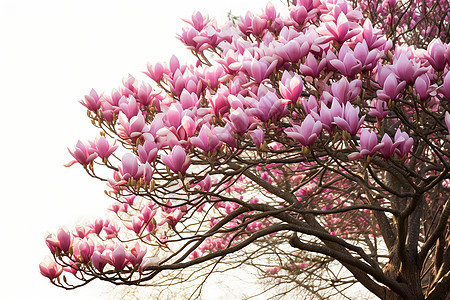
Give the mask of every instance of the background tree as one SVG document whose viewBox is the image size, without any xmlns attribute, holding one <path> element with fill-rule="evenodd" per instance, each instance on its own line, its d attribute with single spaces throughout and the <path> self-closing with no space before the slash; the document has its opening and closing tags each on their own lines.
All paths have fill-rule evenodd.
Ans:
<svg viewBox="0 0 450 300">
<path fill-rule="evenodd" d="M 391 21 L 385 23 L 386 39 L 370 4 L 356 9 L 346 1 L 311 1 L 292 2 L 286 15 L 280 15 L 270 3 L 260 14 L 246 13 L 235 26 L 230 22 L 221 26 L 196 11 L 179 37 L 197 59 L 194 65 L 182 64 L 173 56 L 169 63 L 148 65 L 147 75 L 156 83 L 157 89 L 128 76 L 120 88 L 107 95 L 92 91 L 82 101 L 94 126 L 100 128 L 100 136 L 87 143 L 80 142 L 70 151 L 75 160 L 68 165 L 80 163 L 89 175 L 107 183 L 117 220 L 101 219 L 72 231 L 62 228 L 45 239 L 55 261 L 49 258 L 41 264 L 41 273 L 57 285 L 69 289 L 86 284 L 97 278 L 117 284 L 140 285 L 191 280 L 200 284 L 206 278 L 203 273 L 189 272 L 200 268 L 206 272 L 248 264 L 277 279 L 276 283 L 287 283 L 276 292 L 286 294 L 299 287 L 320 299 L 335 295 L 347 297 L 346 289 L 357 281 L 381 299 L 443 299 L 449 295 L 450 256 L 448 230 L 449 204 L 449 150 L 450 46 L 448 42 L 448 2 L 420 10 L 421 5 L 383 1 L 377 15 L 389 14 Z M 439 24 L 426 18 L 438 15 L 443 18 Z M 426 31 L 419 31 L 420 40 L 412 33 L 426 25 Z M 63 268 L 75 278 L 62 277 Z M 430 38 L 441 35 L 445 41 Z"/>
</svg>

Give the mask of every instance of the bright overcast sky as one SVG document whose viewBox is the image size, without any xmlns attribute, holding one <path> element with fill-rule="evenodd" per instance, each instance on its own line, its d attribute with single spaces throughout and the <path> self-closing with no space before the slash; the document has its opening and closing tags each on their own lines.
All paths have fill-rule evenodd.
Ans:
<svg viewBox="0 0 450 300">
<path fill-rule="evenodd" d="M 103 293 L 110 285 L 95 283 L 74 291 L 65 291 L 52 286 L 47 279 L 40 275 L 38 265 L 49 252 L 43 241 L 46 231 L 55 232 L 62 224 L 72 229 L 77 224 L 103 216 L 110 202 L 103 193 L 104 185 L 88 177 L 78 164 L 66 169 L 63 165 L 72 159 L 66 148 L 71 147 L 80 139 L 85 141 L 94 139 L 97 133 L 86 116 L 86 109 L 77 102 L 93 88 L 100 92 L 108 92 L 120 85 L 121 79 L 129 73 L 138 78 L 143 78 L 140 72 L 145 71 L 147 62 L 167 61 L 173 53 L 182 59 L 189 53 L 175 37 L 183 26 L 182 18 L 189 18 L 194 9 L 217 17 L 219 24 L 226 20 L 226 14 L 230 9 L 234 15 L 244 14 L 247 10 L 258 11 L 267 3 L 263 0 L 192 1 L 112 0 L 1 0 L 0 5 L 0 71 L 1 109 L 0 128 L 1 132 L 0 151 L 0 253 L 2 270 L 0 274 L 0 298 L 5 300 L 102 299 L 111 299 L 111 293 Z M 272 0 L 275 7 L 284 7 L 280 0 Z"/>
</svg>

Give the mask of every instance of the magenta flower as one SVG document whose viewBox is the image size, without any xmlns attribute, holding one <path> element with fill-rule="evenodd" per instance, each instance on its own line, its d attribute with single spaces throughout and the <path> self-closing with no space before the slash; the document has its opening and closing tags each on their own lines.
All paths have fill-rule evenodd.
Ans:
<svg viewBox="0 0 450 300">
<path fill-rule="evenodd" d="M 131 119 L 128 119 L 124 113 L 122 112 L 119 113 L 119 122 L 122 128 L 121 127 L 123 133 L 124 132 L 126 137 L 131 138 L 135 138 L 148 131 L 148 129 L 146 125 L 144 116 L 142 114 L 140 110 L 137 115 L 132 117 Z"/>
<path fill-rule="evenodd" d="M 82 101 L 79 102 L 88 109 L 94 112 L 96 112 L 101 106 L 101 102 L 97 93 L 93 88 L 88 95 L 85 95 L 85 99 Z"/>
<path fill-rule="evenodd" d="M 274 93 L 267 91 L 264 96 L 260 97 L 259 101 L 255 101 L 252 106 L 248 111 L 250 115 L 257 117 L 260 121 L 265 122 L 269 120 L 279 120 L 287 113 L 287 109 L 284 101 L 281 99 Z M 258 96 L 264 93 L 258 92 Z"/>
<path fill-rule="evenodd" d="M 341 48 L 339 52 L 339 59 L 333 59 L 328 62 L 342 74 L 349 77 L 353 77 L 361 71 L 362 67 L 362 63 L 356 59 L 352 50 L 348 46 L 344 44 Z"/>
<path fill-rule="evenodd" d="M 279 44 L 275 49 L 275 53 L 281 57 L 285 62 L 291 62 L 298 63 L 301 59 L 307 55 L 310 50 L 310 46 L 305 35 L 302 34 L 296 37 L 289 41 L 285 44 Z"/>
<path fill-rule="evenodd" d="M 309 53 L 306 58 L 305 63 L 300 65 L 300 71 L 306 76 L 310 76 L 314 78 L 318 78 L 320 73 L 326 65 L 327 63 L 326 59 L 322 57 L 318 63 L 318 61 L 315 56 L 311 53 Z"/>
<path fill-rule="evenodd" d="M 233 131 L 237 133 L 239 135 L 241 135 L 246 132 L 250 124 L 250 119 L 246 113 L 243 109 L 239 107 L 235 110 L 229 115 L 229 118 L 231 122 L 229 123 L 233 129 Z"/>
<path fill-rule="evenodd" d="M 400 129 L 397 129 L 394 139 L 395 143 L 399 142 L 397 148 L 396 152 L 400 155 L 398 156 L 403 157 L 410 151 L 414 141 L 413 140 L 406 132 L 401 132 Z"/>
<path fill-rule="evenodd" d="M 115 145 L 116 141 L 114 139 L 114 144 L 111 146 L 108 142 L 105 137 L 101 136 L 98 136 L 95 140 L 94 142 L 89 141 L 91 147 L 100 158 L 103 159 L 108 158 L 118 147 L 118 145 Z"/>
<path fill-rule="evenodd" d="M 67 167 L 71 166 L 75 163 L 79 163 L 84 166 L 86 166 L 95 159 L 98 155 L 95 151 L 95 150 L 89 147 L 85 144 L 80 141 L 78 141 L 75 148 L 71 149 L 68 149 L 70 153 L 75 159 L 76 160 L 72 161 L 64 165 Z"/>
<path fill-rule="evenodd" d="M 249 131 L 250 136 L 258 149 L 259 148 L 264 144 L 264 138 L 265 136 L 264 131 L 263 131 L 259 128 L 256 129 L 252 131 Z"/>
<path fill-rule="evenodd" d="M 435 95 L 435 91 L 437 88 L 436 84 L 431 85 L 430 79 L 427 74 L 428 73 L 426 73 L 416 78 L 414 86 L 414 91 L 416 96 L 419 96 L 420 100 L 424 101 L 428 99 L 430 96 L 434 96 Z"/>
<path fill-rule="evenodd" d="M 99 272 L 103 272 L 104 267 L 105 267 L 108 262 L 108 260 L 98 251 L 96 251 L 92 254 L 91 259 L 92 264 Z"/>
<path fill-rule="evenodd" d="M 393 70 L 398 77 L 402 80 L 407 83 L 413 84 L 417 77 L 427 72 L 429 68 L 420 67 L 420 63 L 415 61 L 414 59 L 410 59 L 406 56 L 405 52 L 401 52 L 398 58 L 395 62 L 393 66 Z"/>
<path fill-rule="evenodd" d="M 145 74 L 151 78 L 151 79 L 157 83 L 159 83 L 160 82 L 165 71 L 165 70 L 164 66 L 160 63 L 156 63 L 155 65 L 148 64 L 147 66 L 148 72 L 145 72 Z"/>
<path fill-rule="evenodd" d="M 359 130 L 361 125 L 365 119 L 364 115 L 360 120 L 359 115 L 359 107 L 353 107 L 353 105 L 348 102 L 347 102 L 343 111 L 343 115 L 342 118 L 339 116 L 334 117 L 333 119 L 336 125 L 341 129 L 345 131 L 346 131 L 352 135 L 356 135 L 356 134 Z"/>
<path fill-rule="evenodd" d="M 133 178 L 137 180 L 142 177 L 143 173 L 143 168 L 139 166 L 137 159 L 134 155 L 130 153 L 127 153 L 123 155 L 122 160 L 122 164 L 121 171 L 124 180 L 128 180 L 129 178 Z"/>
<path fill-rule="evenodd" d="M 232 135 L 230 132 L 231 131 L 231 127 L 228 123 L 225 127 L 215 127 L 213 128 L 213 132 L 219 139 L 220 140 L 225 143 L 229 146 L 233 148 L 236 148 L 237 145 L 236 140 Z"/>
<path fill-rule="evenodd" d="M 361 158 L 365 156 L 372 155 L 374 155 L 377 151 L 383 147 L 383 144 L 378 144 L 378 140 L 377 135 L 374 131 L 370 130 L 370 131 L 365 128 L 363 128 L 361 133 L 360 140 L 360 146 L 356 146 L 359 151 L 360 152 L 354 152 L 348 155 L 349 160 L 353 160 Z"/>
<path fill-rule="evenodd" d="M 337 20 L 333 21 L 325 22 L 325 27 L 321 27 L 317 28 L 317 32 L 324 36 L 318 39 L 317 43 L 325 43 L 334 40 L 342 45 L 346 41 L 359 33 L 360 33 L 361 29 L 357 28 L 353 28 L 358 24 L 349 21 L 345 13 L 341 12 L 338 17 Z"/>
<path fill-rule="evenodd" d="M 314 118 L 309 114 L 304 120 L 301 125 L 302 126 L 295 125 L 285 130 L 286 135 L 291 138 L 299 142 L 304 146 L 309 146 L 315 143 L 319 136 L 322 129 L 322 123 L 319 121 L 314 121 Z"/>
<path fill-rule="evenodd" d="M 144 257 L 147 252 L 147 250 L 144 245 L 141 247 L 140 243 L 136 242 L 134 247 L 130 249 L 130 251 L 126 253 L 127 260 L 131 263 L 132 266 L 136 266 L 141 264 Z"/>
<path fill-rule="evenodd" d="M 159 148 L 152 135 L 148 133 L 143 135 L 145 137 L 145 141 L 143 145 L 139 144 L 138 146 L 138 150 L 139 160 L 143 164 L 147 162 L 152 163 L 156 158 Z"/>
<path fill-rule="evenodd" d="M 63 267 L 59 265 L 48 256 L 46 256 L 43 262 L 39 264 L 40 272 L 41 274 L 46 277 L 52 280 L 60 276 L 63 270 Z"/>
<path fill-rule="evenodd" d="M 443 44 L 441 40 L 438 38 L 439 39 L 435 39 L 428 45 L 427 50 L 426 58 L 429 62 L 435 71 L 439 71 L 437 72 L 443 71 L 446 65 L 446 49 L 445 44 Z"/>
<path fill-rule="evenodd" d="M 332 132 L 335 124 L 334 121 L 334 117 L 342 117 L 343 113 L 343 109 L 341 104 L 338 102 L 336 98 L 333 98 L 333 100 L 330 108 L 323 102 L 321 102 L 321 105 L 320 114 L 316 113 L 315 111 L 311 111 L 311 115 L 313 116 L 315 120 L 320 121 L 322 125 L 327 131 Z"/>
<path fill-rule="evenodd" d="M 450 72 L 449 70 L 444 78 L 444 80 L 443 84 L 439 89 L 439 91 L 448 99 L 450 99 Z M 450 50 L 450 45 L 449 48 Z"/>
<path fill-rule="evenodd" d="M 212 153 L 219 147 L 220 147 L 222 143 L 216 135 L 212 133 L 211 129 L 205 124 L 203 124 L 201 129 L 200 130 L 198 137 L 194 137 L 190 138 L 191 143 L 195 146 L 201 149 L 206 153 Z"/>
<path fill-rule="evenodd" d="M 90 243 L 84 239 L 77 243 L 77 247 L 76 248 L 79 254 L 83 260 L 83 262 L 88 263 L 90 260 L 95 248 L 95 246 L 91 240 L 90 241 L 89 239 Z"/>
<path fill-rule="evenodd" d="M 374 107 L 372 108 L 371 108 L 368 114 L 377 118 L 377 121 L 381 121 L 383 119 L 388 115 L 390 111 L 387 109 L 386 102 L 381 100 L 378 100 L 374 99 L 371 104 Z"/>
<path fill-rule="evenodd" d="M 172 151 L 169 155 L 161 157 L 162 162 L 173 172 L 176 174 L 180 173 L 183 175 L 185 175 L 187 169 L 189 168 L 190 164 L 190 158 L 182 147 L 178 145 L 175 145 Z"/>
<path fill-rule="evenodd" d="M 137 103 L 136 99 L 131 95 L 128 97 L 122 96 L 119 101 L 119 106 L 121 110 L 126 116 L 129 120 L 130 119 L 138 114 L 140 110 Z"/>
<path fill-rule="evenodd" d="M 292 76 L 288 71 L 284 71 L 279 86 L 279 90 L 281 94 L 284 98 L 289 100 L 293 103 L 296 103 L 301 95 L 303 88 L 303 82 L 300 76 L 299 75 L 294 73 Z"/>
<path fill-rule="evenodd" d="M 110 259 L 111 258 L 110 264 L 114 266 L 116 269 L 117 270 L 123 270 L 123 269 L 127 263 L 128 262 L 126 258 L 126 251 L 122 245 L 116 245 L 116 248 L 112 251 Z"/>
<path fill-rule="evenodd" d="M 64 227 L 60 227 L 57 232 L 56 237 L 59 243 L 59 248 L 64 252 L 69 252 L 70 249 L 72 245 L 72 234 Z"/>
<path fill-rule="evenodd" d="M 381 90 L 377 90 L 377 94 L 378 98 L 386 101 L 391 100 L 395 100 L 400 92 L 404 89 L 406 85 L 406 81 L 403 81 L 399 83 L 395 74 L 391 73 L 392 74 L 388 75 L 384 82 L 383 89 Z"/>
<path fill-rule="evenodd" d="M 275 60 L 271 63 L 270 63 L 265 59 L 263 58 L 259 60 L 255 59 L 250 60 L 252 61 L 244 61 L 243 66 L 248 75 L 252 76 L 255 80 L 255 82 L 260 83 L 265 79 L 272 73 L 276 66 L 278 62 L 279 61 Z"/>
</svg>

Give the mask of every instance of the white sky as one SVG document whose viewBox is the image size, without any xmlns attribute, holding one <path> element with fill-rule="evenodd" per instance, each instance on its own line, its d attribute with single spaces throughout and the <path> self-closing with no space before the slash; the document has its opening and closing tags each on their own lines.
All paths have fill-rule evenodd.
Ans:
<svg viewBox="0 0 450 300">
<path fill-rule="evenodd" d="M 180 57 L 190 54 L 175 37 L 183 26 L 182 18 L 189 18 L 194 9 L 215 16 L 221 24 L 230 8 L 234 15 L 244 14 L 247 10 L 258 11 L 266 5 L 264 0 L 191 1 L 113 0 L 0 0 L 0 7 L 0 133 L 0 259 L 0 298 L 7 300 L 22 299 L 109 299 L 111 295 L 103 292 L 111 285 L 95 283 L 74 291 L 65 291 L 52 286 L 47 279 L 40 275 L 38 265 L 49 252 L 43 241 L 46 231 L 55 232 L 62 224 L 72 229 L 77 224 L 104 215 L 110 202 L 103 193 L 105 185 L 88 177 L 78 164 L 68 169 L 62 166 L 72 159 L 66 148 L 73 146 L 79 138 L 85 141 L 94 139 L 97 133 L 86 116 L 86 110 L 78 101 L 93 88 L 98 92 L 109 92 L 120 84 L 123 77 L 129 73 L 138 78 L 144 78 L 140 72 L 146 70 L 146 62 L 167 61 L 173 53 Z M 285 6 L 278 0 L 272 0 L 276 7 Z"/>
</svg>

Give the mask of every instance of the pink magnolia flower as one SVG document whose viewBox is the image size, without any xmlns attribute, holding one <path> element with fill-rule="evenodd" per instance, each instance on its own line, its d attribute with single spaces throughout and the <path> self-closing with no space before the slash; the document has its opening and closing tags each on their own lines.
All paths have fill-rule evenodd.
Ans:
<svg viewBox="0 0 450 300">
<path fill-rule="evenodd" d="M 448 99 L 450 99 L 450 72 L 449 70 L 444 78 L 444 80 L 443 84 L 439 89 L 439 91 Z M 450 50 L 450 45 L 449 48 Z"/>
<path fill-rule="evenodd" d="M 347 102 L 343 111 L 343 115 L 342 117 L 338 116 L 334 117 L 333 119 L 337 126 L 341 129 L 345 131 L 346 131 L 352 135 L 356 135 L 356 134 L 359 130 L 365 118 L 365 115 L 360 118 L 359 117 L 359 107 L 353 107 L 353 105 L 349 102 Z"/>
<path fill-rule="evenodd" d="M 349 77 L 353 77 L 360 72 L 362 68 L 362 62 L 355 58 L 355 56 L 353 52 L 348 46 L 344 44 L 341 48 L 339 52 L 339 59 L 333 59 L 328 62 L 342 74 Z"/>
<path fill-rule="evenodd" d="M 75 159 L 64 166 L 69 167 L 78 162 L 79 163 L 84 166 L 86 166 L 95 159 L 98 155 L 95 151 L 95 150 L 87 146 L 87 145 L 80 141 L 78 141 L 76 145 L 72 150 L 68 149 L 70 153 Z"/>
<path fill-rule="evenodd" d="M 102 136 L 98 136 L 95 140 L 94 142 L 89 141 L 89 143 L 91 147 L 100 158 L 103 159 L 108 158 L 118 147 L 118 145 L 115 145 L 116 141 L 114 139 L 114 144 L 111 146 L 108 142 L 105 137 Z"/>
<path fill-rule="evenodd" d="M 328 62 L 326 60 L 323 56 L 318 63 L 318 59 L 311 53 L 309 53 L 306 58 L 305 63 L 300 65 L 300 70 L 304 75 L 309 76 L 315 78 L 319 77 L 320 72 L 321 72 Z"/>
<path fill-rule="evenodd" d="M 330 108 L 323 102 L 321 102 L 321 106 L 319 115 L 316 111 L 311 111 L 311 115 L 316 121 L 320 121 L 322 125 L 327 131 L 332 132 L 334 129 L 335 124 L 334 121 L 334 117 L 342 117 L 343 113 L 343 109 L 342 106 L 336 98 L 333 98 L 333 100 Z"/>
<path fill-rule="evenodd" d="M 92 240 L 88 239 L 90 240 L 83 239 L 77 243 L 76 247 L 74 247 L 77 251 L 80 256 L 85 263 L 89 262 L 94 251 L 95 247 L 95 246 L 92 241 Z"/>
<path fill-rule="evenodd" d="M 103 272 L 104 267 L 105 267 L 108 262 L 108 261 L 103 255 L 102 257 L 102 253 L 98 251 L 94 251 L 94 252 L 91 257 L 91 261 L 93 266 L 100 272 Z"/>
<path fill-rule="evenodd" d="M 414 86 L 414 91 L 416 96 L 419 96 L 420 100 L 424 101 L 428 99 L 430 96 L 434 96 L 436 94 L 435 91 L 437 89 L 437 85 L 433 84 L 434 85 L 431 84 L 429 76 L 426 73 L 416 78 Z"/>
<path fill-rule="evenodd" d="M 396 61 L 394 61 L 393 70 L 398 77 L 402 80 L 407 83 L 413 84 L 417 77 L 427 72 L 429 68 L 420 67 L 420 63 L 416 62 L 414 58 L 409 59 L 404 51 L 399 50 L 401 52 Z"/>
<path fill-rule="evenodd" d="M 374 131 L 364 128 L 361 132 L 360 141 L 360 146 L 356 146 L 359 151 L 360 152 L 354 152 L 350 154 L 349 153 L 348 159 L 353 160 L 357 159 L 370 155 L 374 155 L 379 149 L 383 147 L 383 144 L 378 144 L 378 140 L 377 135 Z"/>
<path fill-rule="evenodd" d="M 94 89 L 92 89 L 89 94 L 84 96 L 85 98 L 84 100 L 80 101 L 81 104 L 91 111 L 96 112 L 101 106 L 101 102 L 97 93 Z"/>
<path fill-rule="evenodd" d="M 404 157 L 410 151 L 414 141 L 413 140 L 406 132 L 401 132 L 398 128 L 394 137 L 395 142 L 399 142 L 396 152 L 398 153 L 400 157 Z"/>
<path fill-rule="evenodd" d="M 176 174 L 180 173 L 183 175 L 185 175 L 187 169 L 189 168 L 190 164 L 190 158 L 182 147 L 178 145 L 175 145 L 172 151 L 169 155 L 161 157 L 162 162 L 173 172 Z"/>
<path fill-rule="evenodd" d="M 213 153 L 217 148 L 221 146 L 222 142 L 219 139 L 211 130 L 208 125 L 204 124 L 203 124 L 198 136 L 196 137 L 192 137 L 190 138 L 190 142 L 195 146 L 201 149 L 206 153 Z"/>
<path fill-rule="evenodd" d="M 272 61 L 274 62 L 269 63 L 266 59 L 263 58 L 259 60 L 255 59 L 250 60 L 252 61 L 246 61 L 242 64 L 245 70 L 249 75 L 253 77 L 256 83 L 260 83 L 270 75 L 274 70 L 277 64 L 277 60 Z"/>
<path fill-rule="evenodd" d="M 309 146 L 315 143 L 319 136 L 322 129 L 322 123 L 319 121 L 314 121 L 314 119 L 310 114 L 304 120 L 300 126 L 296 125 L 292 125 L 292 127 L 285 130 L 286 135 L 291 138 L 299 142 L 304 146 Z"/>
<path fill-rule="evenodd" d="M 374 107 L 372 108 L 371 108 L 368 114 L 377 118 L 377 121 L 381 121 L 383 119 L 388 115 L 390 111 L 387 108 L 386 102 L 381 100 L 378 100 L 374 99 L 371 105 Z"/>
<path fill-rule="evenodd" d="M 279 86 L 279 90 L 281 94 L 284 98 L 289 100 L 293 103 L 296 103 L 301 95 L 303 88 L 303 82 L 300 76 L 299 75 L 294 73 L 292 76 L 288 71 L 284 71 Z"/>
<path fill-rule="evenodd" d="M 298 63 L 301 59 L 307 55 L 310 50 L 310 45 L 308 42 L 307 38 L 304 34 L 300 34 L 300 35 L 290 40 L 284 44 L 277 44 L 275 49 L 275 53 L 279 56 L 286 62 L 291 62 Z"/>
<path fill-rule="evenodd" d="M 122 96 L 119 101 L 119 107 L 128 119 L 130 119 L 135 116 L 140 112 L 140 109 L 135 98 L 131 95 L 128 97 Z"/>
<path fill-rule="evenodd" d="M 317 43 L 325 43 L 334 40 L 342 45 L 346 41 L 359 33 L 360 33 L 361 29 L 357 28 L 357 24 L 353 22 L 349 22 L 345 13 L 341 12 L 337 18 L 337 20 L 333 21 L 325 22 L 323 26 L 316 29 L 323 37 L 318 39 Z"/>
<path fill-rule="evenodd" d="M 239 135 L 241 135 L 246 132 L 249 127 L 250 123 L 250 119 L 246 113 L 242 108 L 239 107 L 233 111 L 229 116 L 229 118 L 231 122 L 229 123 L 233 130 L 235 132 Z"/>
<path fill-rule="evenodd" d="M 130 262 L 132 266 L 136 266 L 141 264 L 144 257 L 147 252 L 147 251 L 146 247 L 142 245 L 142 247 L 141 249 L 141 244 L 138 242 L 136 242 L 133 248 L 130 249 L 129 252 L 126 252 L 126 256 L 128 261 Z"/>
<path fill-rule="evenodd" d="M 143 168 L 139 166 L 137 159 L 134 155 L 130 153 L 125 153 L 122 158 L 122 162 L 121 173 L 123 174 L 123 178 L 124 180 L 128 180 L 129 178 L 133 178 L 137 180 L 142 177 L 143 173 Z"/>
<path fill-rule="evenodd" d="M 388 75 L 384 82 L 383 89 L 381 90 L 377 90 L 377 94 L 378 98 L 386 101 L 391 100 L 395 100 L 400 92 L 404 89 L 406 85 L 406 81 L 403 81 L 399 83 L 395 74 L 391 73 L 392 74 Z"/>
<path fill-rule="evenodd" d="M 158 84 L 160 82 L 165 71 L 165 70 L 164 66 L 160 63 L 156 63 L 155 65 L 148 64 L 147 66 L 148 72 L 143 72 Z"/>
<path fill-rule="evenodd" d="M 265 136 L 264 131 L 263 131 L 259 128 L 256 129 L 252 131 L 249 131 L 250 136 L 255 144 L 256 146 L 256 147 L 260 148 L 264 143 L 264 138 Z"/>
<path fill-rule="evenodd" d="M 60 276 L 63 270 L 63 267 L 59 265 L 48 256 L 46 256 L 43 262 L 39 264 L 40 272 L 41 274 L 46 277 L 52 280 Z"/>
<path fill-rule="evenodd" d="M 439 72 L 444 70 L 444 69 L 446 65 L 446 48 L 444 43 L 438 38 L 439 39 L 435 39 L 428 45 L 427 50 L 426 58 L 433 68 L 434 70 Z"/>
<path fill-rule="evenodd" d="M 152 134 L 148 133 L 143 135 L 145 139 L 145 141 L 143 145 L 139 144 L 138 146 L 138 150 L 139 160 L 143 164 L 147 162 L 152 163 L 156 158 L 159 148 Z"/>
<path fill-rule="evenodd" d="M 269 120 L 278 120 L 282 118 L 287 112 L 286 104 L 286 100 L 281 99 L 274 93 L 270 91 L 259 93 L 258 91 L 258 96 L 264 94 L 259 100 L 252 103 L 253 107 L 248 110 L 249 114 L 258 118 L 261 122 L 266 122 Z M 260 88 L 259 91 L 263 90 L 265 88 Z"/>
<path fill-rule="evenodd" d="M 143 133 L 148 132 L 148 129 L 146 125 L 144 116 L 142 114 L 140 110 L 137 115 L 132 117 L 133 118 L 128 119 L 126 115 L 122 112 L 119 113 L 119 122 L 122 128 L 119 128 L 123 131 L 118 133 L 125 133 L 120 135 L 122 136 L 122 135 L 126 138 L 135 138 L 139 136 Z"/>
</svg>

